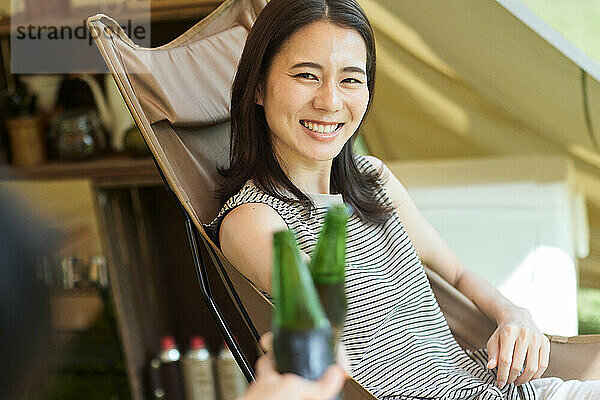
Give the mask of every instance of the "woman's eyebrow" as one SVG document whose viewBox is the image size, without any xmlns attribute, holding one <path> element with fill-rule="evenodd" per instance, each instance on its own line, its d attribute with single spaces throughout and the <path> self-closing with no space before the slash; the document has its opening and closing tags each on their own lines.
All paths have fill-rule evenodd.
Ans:
<svg viewBox="0 0 600 400">
<path fill-rule="evenodd" d="M 320 70 L 324 70 L 323 66 L 317 63 L 311 62 L 301 62 L 291 67 L 292 69 L 301 68 L 312 68 Z M 347 66 L 342 69 L 343 72 L 354 72 L 362 74 L 366 76 L 365 72 L 362 68 L 354 66 Z"/>
<path fill-rule="evenodd" d="M 312 62 L 303 62 L 296 64 L 290 68 L 293 68 L 291 69 L 302 68 L 312 68 L 316 69 L 323 70 L 323 68 L 320 64 Z"/>
<path fill-rule="evenodd" d="M 353 66 L 347 66 L 349 67 L 345 67 L 341 70 L 344 72 L 354 72 L 359 73 L 366 76 L 366 74 L 364 70 L 362 68 Z"/>
</svg>

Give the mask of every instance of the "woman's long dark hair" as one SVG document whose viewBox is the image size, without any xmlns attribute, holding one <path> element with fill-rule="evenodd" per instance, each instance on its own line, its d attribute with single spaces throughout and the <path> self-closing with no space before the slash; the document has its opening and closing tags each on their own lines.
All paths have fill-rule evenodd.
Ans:
<svg viewBox="0 0 600 400">
<path fill-rule="evenodd" d="M 232 90 L 231 115 L 230 166 L 219 171 L 225 178 L 225 184 L 218 190 L 217 195 L 221 205 L 240 190 L 248 179 L 252 179 L 258 188 L 273 196 L 286 201 L 297 202 L 311 208 L 313 204 L 309 198 L 291 182 L 284 172 L 276 158 L 262 106 L 255 104 L 256 89 L 265 81 L 274 57 L 281 51 L 283 45 L 296 31 L 313 22 L 326 21 L 341 27 L 356 30 L 362 37 L 366 46 L 367 56 L 366 69 L 369 94 L 368 111 L 372 100 L 375 80 L 375 45 L 372 29 L 364 12 L 355 0 L 271 0 L 258 17 L 248 37 L 239 63 Z M 387 220 L 393 209 L 391 204 L 384 204 L 376 200 L 375 195 L 381 184 L 381 171 L 373 174 L 363 174 L 359 171 L 353 151 L 353 145 L 359 130 L 357 130 L 332 161 L 330 188 L 332 193 L 341 193 L 344 199 L 361 219 L 372 222 L 381 223 Z M 290 198 L 289 192 L 295 197 Z"/>
</svg>

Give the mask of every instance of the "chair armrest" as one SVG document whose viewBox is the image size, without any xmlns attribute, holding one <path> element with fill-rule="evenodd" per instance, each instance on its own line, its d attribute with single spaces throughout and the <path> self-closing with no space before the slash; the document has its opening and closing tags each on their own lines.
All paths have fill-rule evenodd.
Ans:
<svg viewBox="0 0 600 400">
<path fill-rule="evenodd" d="M 484 347 L 497 326 L 490 320 L 468 299 L 429 268 L 425 267 L 426 272 L 439 304 L 454 336 L 463 348 L 475 349 Z M 572 337 L 550 336 L 551 350 L 549 366 L 544 375 L 559 377 L 564 380 L 576 379 L 581 380 L 600 380 L 600 335 L 584 335 Z"/>
<path fill-rule="evenodd" d="M 343 387 L 343 400 L 376 400 L 378 399 L 374 396 L 366 389 L 352 378 L 348 378 L 345 383 Z"/>
<path fill-rule="evenodd" d="M 545 377 L 552 376 L 559 377 L 564 380 L 576 379 L 581 380 L 600 380 L 600 335 L 582 335 L 572 337 L 548 336 L 551 342 L 551 349 L 549 366 L 544 375 Z"/>
</svg>

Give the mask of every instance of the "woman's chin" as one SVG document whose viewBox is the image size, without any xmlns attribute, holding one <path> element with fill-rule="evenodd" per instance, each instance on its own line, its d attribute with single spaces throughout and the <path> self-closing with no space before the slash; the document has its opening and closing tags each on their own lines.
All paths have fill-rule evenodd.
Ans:
<svg viewBox="0 0 600 400">
<path fill-rule="evenodd" d="M 323 162 L 332 160 L 340 153 L 343 146 L 336 145 L 338 146 L 326 146 L 330 148 L 325 149 L 321 146 L 314 146 L 305 153 L 305 157 L 306 157 L 315 161 Z"/>
<path fill-rule="evenodd" d="M 303 152 L 306 156 L 319 161 L 324 161 L 331 160 L 337 156 L 341 151 L 346 142 L 350 138 L 345 138 L 342 136 L 338 136 L 333 140 L 324 142 L 308 138 L 303 147 Z"/>
</svg>

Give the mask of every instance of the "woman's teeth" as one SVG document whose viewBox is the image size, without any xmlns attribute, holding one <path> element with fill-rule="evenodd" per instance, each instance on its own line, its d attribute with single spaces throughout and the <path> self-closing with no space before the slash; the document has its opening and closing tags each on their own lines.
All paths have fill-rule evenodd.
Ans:
<svg viewBox="0 0 600 400">
<path fill-rule="evenodd" d="M 331 133 L 337 129 L 341 124 L 320 124 L 315 122 L 300 120 L 301 124 L 305 127 L 315 132 L 320 133 Z"/>
</svg>

